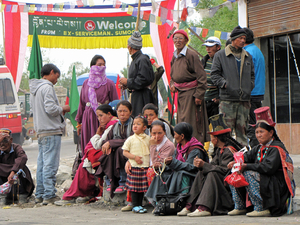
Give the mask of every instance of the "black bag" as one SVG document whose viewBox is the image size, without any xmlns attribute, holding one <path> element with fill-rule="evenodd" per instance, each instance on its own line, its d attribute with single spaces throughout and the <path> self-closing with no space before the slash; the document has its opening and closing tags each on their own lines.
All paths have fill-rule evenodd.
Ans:
<svg viewBox="0 0 300 225">
<path fill-rule="evenodd" d="M 186 187 L 175 193 L 171 193 L 161 194 L 156 195 L 157 203 L 155 208 L 153 214 L 157 216 L 170 215 L 175 215 L 183 209 L 186 205 L 186 201 L 190 194 L 186 193 L 182 193 L 182 191 L 183 191 L 189 188 L 190 187 Z"/>
</svg>

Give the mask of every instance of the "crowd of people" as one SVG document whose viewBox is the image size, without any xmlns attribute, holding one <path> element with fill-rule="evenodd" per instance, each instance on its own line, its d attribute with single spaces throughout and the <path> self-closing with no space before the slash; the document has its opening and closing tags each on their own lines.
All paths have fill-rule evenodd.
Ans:
<svg viewBox="0 0 300 225">
<path fill-rule="evenodd" d="M 216 37 L 209 37 L 205 42 L 207 54 L 201 61 L 196 53 L 187 47 L 189 39 L 188 34 L 182 30 L 177 30 L 172 36 L 176 48 L 171 63 L 171 72 L 170 91 L 178 93 L 177 115 L 177 125 L 173 127 L 158 115 L 157 98 L 152 91 L 157 92 L 157 83 L 164 70 L 142 53 L 142 38 L 140 32 L 134 32 L 128 40 L 128 49 L 132 59 L 127 78 L 121 78 L 119 87 L 131 91 L 131 102 L 121 99 L 114 108 L 108 104 L 118 99 L 115 85 L 105 75 L 105 59 L 100 55 L 93 56 L 89 78 L 83 84 L 77 116 L 77 130 L 81 138 L 82 159 L 70 188 L 66 191 L 61 200 L 57 200 L 55 185 L 58 166 L 62 132 L 65 125 L 63 114 L 70 111 L 70 106 L 60 107 L 53 87 L 60 75 L 59 69 L 53 64 L 46 64 L 42 69 L 42 79 L 30 81 L 31 100 L 34 116 L 34 123 L 38 138 L 39 149 L 35 198 L 35 203 L 63 205 L 71 203 L 83 203 L 103 194 L 104 183 L 111 198 L 118 194 L 127 192 L 127 205 L 120 210 L 144 213 L 148 211 L 143 205 L 144 198 L 156 208 L 158 201 L 157 196 L 169 193 L 185 193 L 188 197 L 182 210 L 177 213 L 178 216 L 196 217 L 220 215 L 241 215 L 254 216 L 283 215 L 287 210 L 286 201 L 294 195 L 291 178 L 287 176 L 286 156 L 288 152 L 277 135 L 269 107 L 262 107 L 265 80 L 263 55 L 253 43 L 254 35 L 250 29 L 237 26 L 231 33 L 231 42 L 221 51 L 221 41 Z M 21 146 L 14 144 L 9 130 L 2 128 L 0 132 L 0 184 L 7 182 L 14 185 L 12 178 L 19 169 L 24 169 L 27 179 L 20 178 L 20 201 L 26 202 L 27 197 L 32 194 L 34 187 L 30 173 L 26 166 L 27 157 Z M 244 176 L 249 185 L 239 188 L 224 183 L 224 179 L 235 165 L 234 154 L 246 146 L 250 149 L 244 153 L 244 160 L 241 164 L 238 173 Z M 204 147 L 204 143 L 211 141 L 214 148 L 211 156 Z M 13 197 L 11 193 L 3 198 L 6 202 Z M 158 69 L 154 74 L 151 63 Z M 247 123 L 250 116 L 251 124 Z"/>
</svg>

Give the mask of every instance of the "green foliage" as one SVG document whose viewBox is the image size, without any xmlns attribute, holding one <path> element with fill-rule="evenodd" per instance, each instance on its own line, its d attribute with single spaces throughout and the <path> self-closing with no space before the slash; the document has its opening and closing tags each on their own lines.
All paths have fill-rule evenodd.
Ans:
<svg viewBox="0 0 300 225">
<path fill-rule="evenodd" d="M 127 78 L 128 74 L 128 70 L 125 66 L 120 72 L 124 75 L 125 78 Z"/>
<path fill-rule="evenodd" d="M 218 10 L 214 16 L 210 18 L 208 17 L 202 19 L 202 21 L 194 21 L 188 24 L 191 26 L 199 27 L 204 28 L 211 30 L 216 30 L 224 32 L 231 32 L 238 24 L 238 5 L 239 4 L 235 3 L 231 5 L 233 6 L 233 10 L 229 10 L 226 6 Z M 192 35 L 190 35 L 191 39 L 190 45 L 194 48 L 201 54 L 203 55 L 203 56 L 207 54 L 205 47 L 206 46 L 202 46 L 203 43 L 196 36 Z M 213 7 L 221 4 L 225 2 L 222 0 L 205 0 L 200 2 L 197 7 L 198 10 L 205 6 L 209 5 L 211 7 L 206 7 L 206 9 L 212 7 Z M 222 49 L 224 49 L 226 41 L 225 40 L 221 40 L 222 45 Z M 202 39 L 207 39 L 208 37 L 204 38 Z"/>
</svg>

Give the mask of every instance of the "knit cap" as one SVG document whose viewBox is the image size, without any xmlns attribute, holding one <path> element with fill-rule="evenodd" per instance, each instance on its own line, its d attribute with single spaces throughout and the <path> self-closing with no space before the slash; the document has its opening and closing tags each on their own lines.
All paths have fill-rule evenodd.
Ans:
<svg viewBox="0 0 300 225">
<path fill-rule="evenodd" d="M 138 50 L 142 48 L 142 40 L 141 33 L 139 31 L 135 31 L 132 35 L 128 40 L 128 45 L 134 49 L 137 49 Z"/>
<path fill-rule="evenodd" d="M 232 41 L 239 37 L 244 36 L 246 36 L 246 33 L 244 29 L 239 26 L 235 27 L 231 33 L 231 34 L 230 36 Z"/>
</svg>

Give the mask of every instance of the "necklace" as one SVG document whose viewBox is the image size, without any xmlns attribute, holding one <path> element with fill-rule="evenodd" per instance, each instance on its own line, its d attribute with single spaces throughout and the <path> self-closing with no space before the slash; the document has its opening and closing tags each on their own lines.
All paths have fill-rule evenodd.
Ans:
<svg viewBox="0 0 300 225">
<path fill-rule="evenodd" d="M 258 151 L 257 156 L 258 161 L 261 162 L 265 157 L 268 151 L 269 147 L 273 140 L 272 138 L 271 141 L 270 141 L 265 145 L 261 145 L 261 146 Z"/>
</svg>

